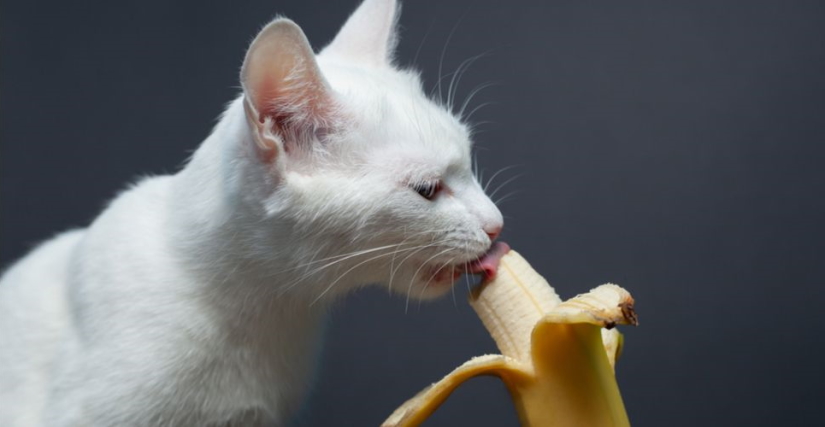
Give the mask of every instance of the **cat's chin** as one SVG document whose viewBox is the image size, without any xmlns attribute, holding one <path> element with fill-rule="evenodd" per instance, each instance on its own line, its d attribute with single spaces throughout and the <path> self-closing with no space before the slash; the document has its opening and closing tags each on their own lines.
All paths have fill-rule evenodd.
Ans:
<svg viewBox="0 0 825 427">
<path fill-rule="evenodd" d="M 421 283 L 417 292 L 416 298 L 422 300 L 429 300 L 438 298 L 449 292 L 452 287 L 461 277 L 464 273 L 466 267 L 459 265 L 454 266 L 446 266 L 432 269 L 426 276 L 421 278 Z"/>
<path fill-rule="evenodd" d="M 390 291 L 396 293 L 409 300 L 420 300 L 424 301 L 436 299 L 443 296 L 450 291 L 455 283 L 459 280 L 466 270 L 464 265 L 455 264 L 457 265 L 437 266 L 428 267 L 424 266 L 415 269 L 415 277 L 403 279 L 403 275 L 396 276 L 394 282 L 402 285 L 394 286 L 390 285 Z"/>
</svg>

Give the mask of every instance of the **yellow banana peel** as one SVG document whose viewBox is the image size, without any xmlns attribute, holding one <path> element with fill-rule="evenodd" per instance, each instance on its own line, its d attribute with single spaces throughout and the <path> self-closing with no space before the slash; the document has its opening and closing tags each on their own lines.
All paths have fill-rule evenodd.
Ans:
<svg viewBox="0 0 825 427">
<path fill-rule="evenodd" d="M 417 426 L 433 413 L 460 384 L 479 375 L 497 375 L 508 388 L 522 425 L 535 427 L 630 426 L 612 367 L 622 348 L 622 336 L 613 327 L 618 324 L 637 324 L 632 298 L 627 291 L 613 284 L 602 285 L 586 293 L 562 302 L 553 289 L 519 254 L 512 250 L 502 257 L 496 278 L 481 285 L 470 295 L 470 302 L 495 341 L 502 354 L 478 356 L 464 363 L 438 382 L 426 388 L 396 410 L 384 423 L 383 427 Z"/>
</svg>

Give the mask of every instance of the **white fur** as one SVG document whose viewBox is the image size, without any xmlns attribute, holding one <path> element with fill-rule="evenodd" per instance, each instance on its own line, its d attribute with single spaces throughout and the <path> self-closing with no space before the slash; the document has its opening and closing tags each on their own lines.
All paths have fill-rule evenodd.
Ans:
<svg viewBox="0 0 825 427">
<path fill-rule="evenodd" d="M 289 75 L 277 77 L 306 88 L 287 103 L 256 99 L 260 85 L 244 74 L 245 94 L 230 104 L 218 125 L 179 174 L 145 179 L 119 195 L 87 229 L 66 232 L 43 244 L 10 268 L 0 280 L 0 426 L 285 425 L 299 407 L 311 383 L 327 309 L 340 295 L 367 284 L 380 283 L 409 298 L 431 298 L 447 292 L 453 278 L 435 274 L 439 268 L 451 269 L 484 254 L 503 219 L 471 173 L 469 132 L 464 124 L 424 96 L 416 73 L 396 69 L 391 65 L 395 0 L 366 0 L 329 48 L 314 58 L 305 56 L 306 48 L 290 20 L 276 19 L 258 37 L 274 55 L 298 55 Z M 298 132 L 279 128 L 275 117 L 259 117 L 256 107 L 269 105 L 289 112 Z M 440 178 L 446 188 L 432 200 L 426 200 L 409 187 L 412 183 Z M 258 61 L 248 57 L 244 73 L 260 72 Z"/>
</svg>

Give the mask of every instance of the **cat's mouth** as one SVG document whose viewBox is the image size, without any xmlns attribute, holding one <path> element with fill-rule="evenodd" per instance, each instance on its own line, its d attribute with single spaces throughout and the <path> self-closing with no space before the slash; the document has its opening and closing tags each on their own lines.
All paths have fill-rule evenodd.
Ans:
<svg viewBox="0 0 825 427">
<path fill-rule="evenodd" d="M 496 242 L 482 255 L 472 261 L 458 264 L 441 266 L 437 268 L 432 272 L 431 277 L 432 282 L 439 283 L 454 283 L 463 274 L 481 275 L 484 281 L 495 277 L 501 257 L 511 250 L 509 246 L 506 242 Z"/>
<path fill-rule="evenodd" d="M 469 274 L 481 274 L 485 280 L 493 279 L 497 272 L 500 260 L 510 249 L 509 245 L 504 242 L 494 242 L 486 253 L 476 260 L 469 263 L 465 264 L 465 272 Z"/>
</svg>

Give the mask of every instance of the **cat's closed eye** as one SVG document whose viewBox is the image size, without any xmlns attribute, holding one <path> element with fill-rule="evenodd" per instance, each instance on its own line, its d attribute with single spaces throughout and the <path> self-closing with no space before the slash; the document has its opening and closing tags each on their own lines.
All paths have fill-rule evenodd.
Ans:
<svg viewBox="0 0 825 427">
<path fill-rule="evenodd" d="M 435 180 L 431 181 L 422 181 L 411 184 L 411 188 L 415 191 L 422 197 L 428 200 L 432 200 L 440 191 L 442 186 L 440 180 Z"/>
</svg>

